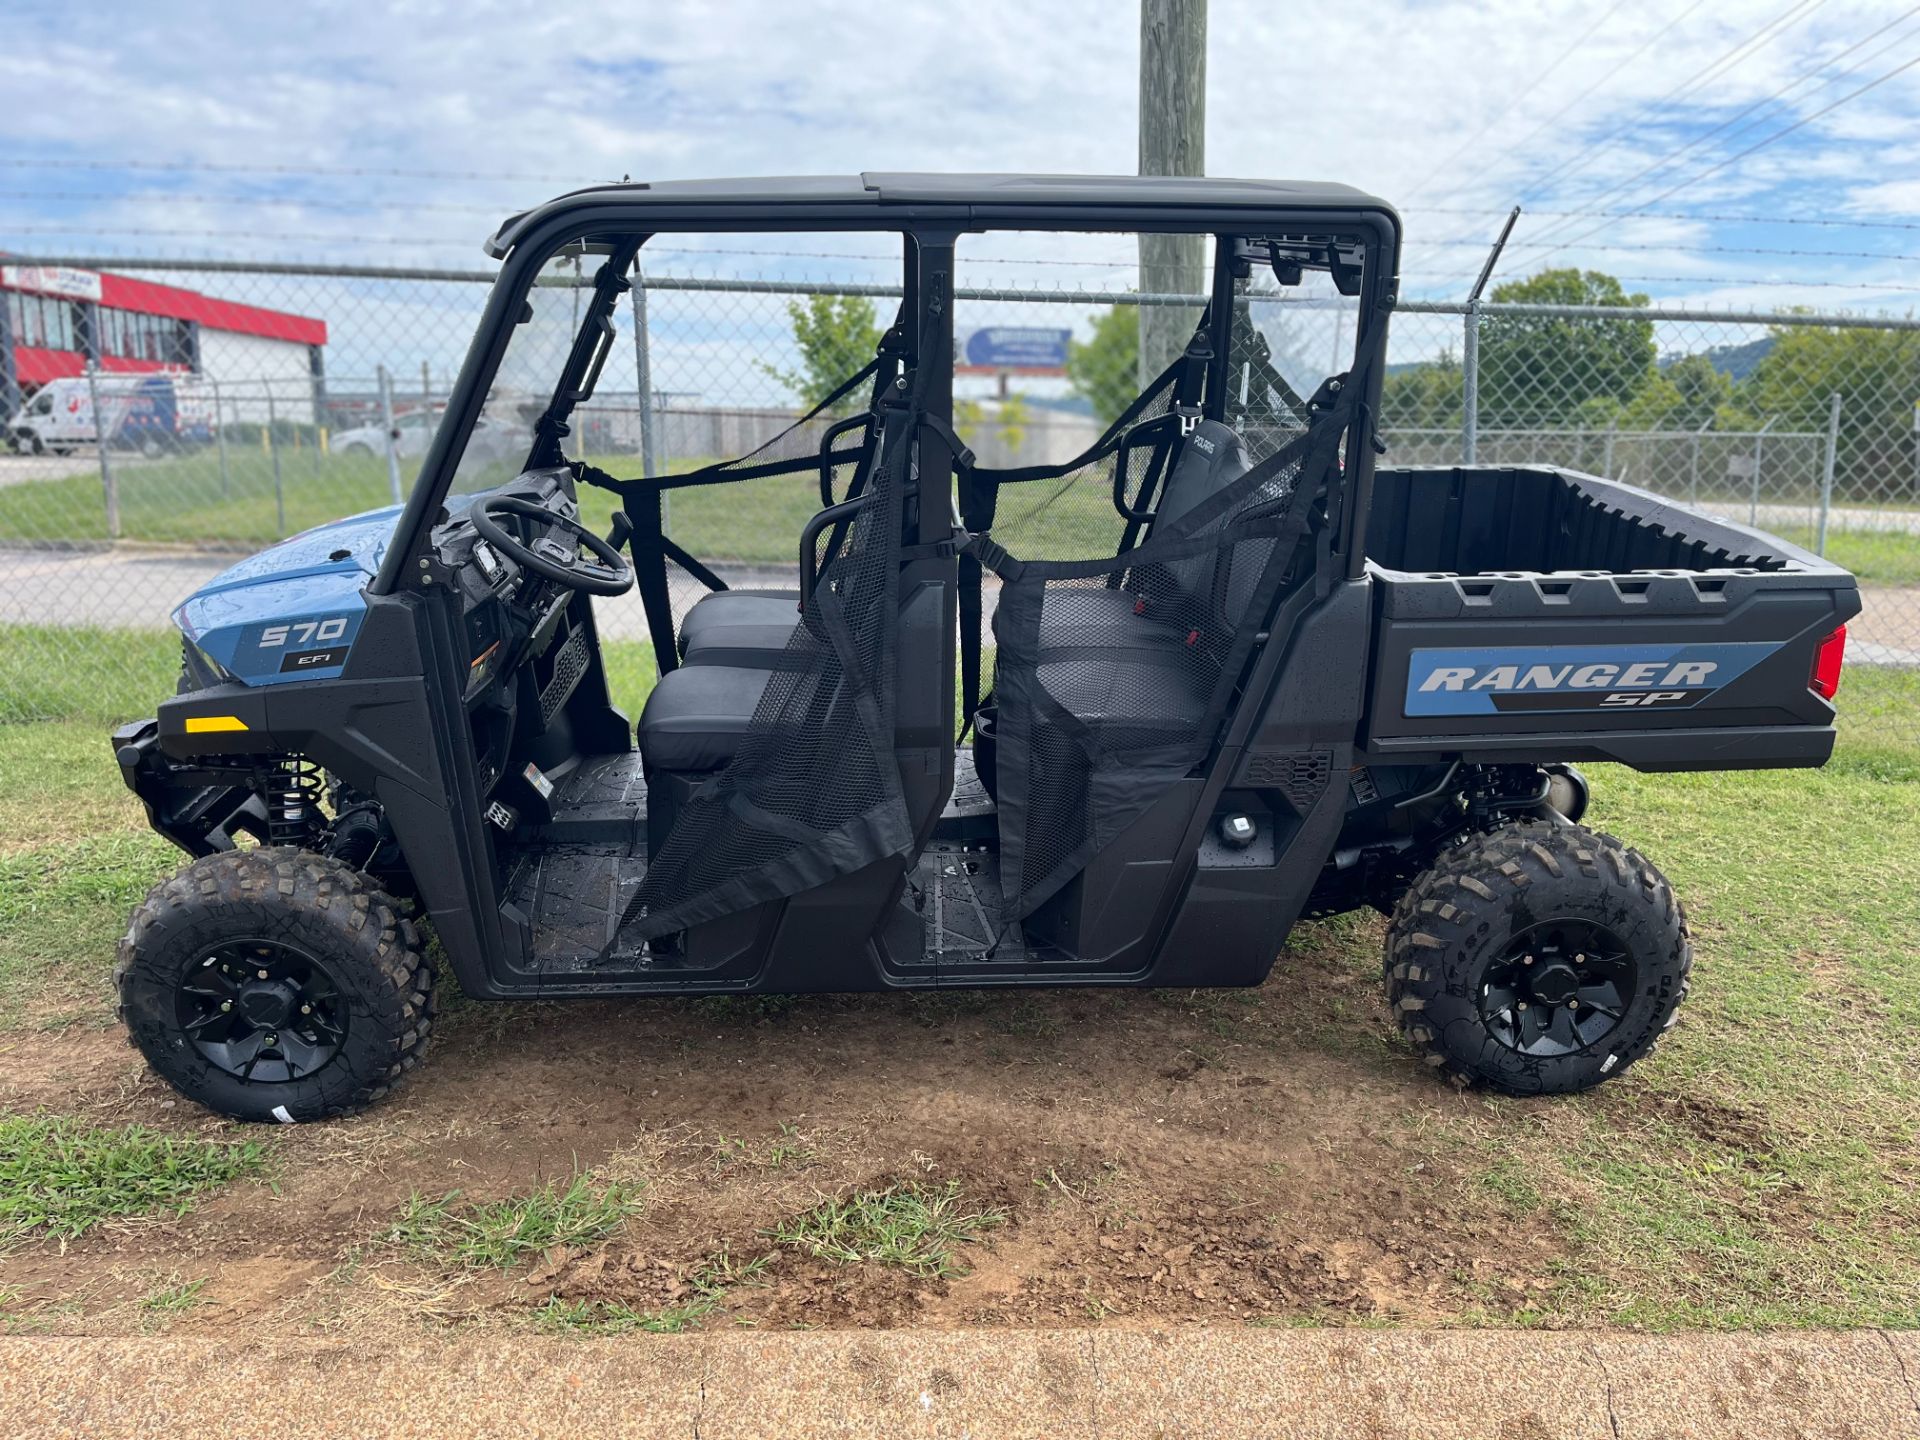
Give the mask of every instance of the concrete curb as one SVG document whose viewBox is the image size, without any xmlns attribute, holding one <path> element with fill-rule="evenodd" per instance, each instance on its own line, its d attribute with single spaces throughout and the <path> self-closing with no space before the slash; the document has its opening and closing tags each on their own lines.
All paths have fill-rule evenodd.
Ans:
<svg viewBox="0 0 1920 1440">
<path fill-rule="evenodd" d="M 1647 1337 L 1565 1332 L 1409 1331 L 1112 1330 L 1050 1331 L 724 1333 L 579 1341 L 494 1333 L 396 1340 L 8 1338 L 0 1341 L 0 1432 L 21 1439 L 209 1433 L 376 1437 L 460 1436 L 897 1437 L 1459 1437 L 1463 1440 L 1676 1440 L 1920 1436 L 1920 1335 L 1878 1332 Z"/>
</svg>

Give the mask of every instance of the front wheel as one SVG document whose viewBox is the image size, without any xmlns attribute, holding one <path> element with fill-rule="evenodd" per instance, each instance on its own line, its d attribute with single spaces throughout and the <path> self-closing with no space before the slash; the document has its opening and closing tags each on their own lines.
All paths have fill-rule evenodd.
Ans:
<svg viewBox="0 0 1920 1440">
<path fill-rule="evenodd" d="M 1463 1083 L 1478 1081 L 1512 1094 L 1564 1093 L 1588 1089 L 1621 1073 L 1646 1053 L 1673 1022 L 1688 987 L 1691 953 L 1685 915 L 1666 879 L 1639 853 L 1582 826 L 1530 821 L 1503 826 L 1445 854 L 1402 897 L 1388 929 L 1385 962 L 1388 999 L 1403 1030 L 1430 1066 Z"/>
<path fill-rule="evenodd" d="M 218 853 L 198 860 L 155 887 L 135 913 L 115 967 L 121 1017 L 133 1042 L 156 1072 L 189 1098 L 235 1119 L 294 1123 L 350 1113 L 384 1096 L 423 1057 L 432 1023 L 434 974 L 414 926 L 367 876 L 325 857 L 287 847 Z"/>
</svg>

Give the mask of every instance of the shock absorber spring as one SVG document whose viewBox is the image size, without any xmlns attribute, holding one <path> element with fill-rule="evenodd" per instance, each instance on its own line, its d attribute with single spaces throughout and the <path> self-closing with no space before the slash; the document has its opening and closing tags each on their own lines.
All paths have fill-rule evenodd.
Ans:
<svg viewBox="0 0 1920 1440">
<path fill-rule="evenodd" d="M 266 798 L 269 814 L 270 841 L 276 845 L 302 845 L 322 818 L 319 805 L 324 786 L 324 776 L 320 766 L 302 756 L 292 755 L 284 758 L 275 769 Z"/>
</svg>

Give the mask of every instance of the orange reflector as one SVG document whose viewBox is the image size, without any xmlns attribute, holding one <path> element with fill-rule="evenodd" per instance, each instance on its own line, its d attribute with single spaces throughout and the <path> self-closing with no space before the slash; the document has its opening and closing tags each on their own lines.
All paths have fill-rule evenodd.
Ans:
<svg viewBox="0 0 1920 1440">
<path fill-rule="evenodd" d="M 192 734 L 247 731 L 249 727 L 235 715 L 188 717 L 185 721 L 185 733 Z"/>
</svg>

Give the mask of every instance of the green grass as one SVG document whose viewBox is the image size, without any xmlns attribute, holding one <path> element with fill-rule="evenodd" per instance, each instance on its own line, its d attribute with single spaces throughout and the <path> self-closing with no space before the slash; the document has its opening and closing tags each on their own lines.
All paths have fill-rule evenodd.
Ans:
<svg viewBox="0 0 1920 1440">
<path fill-rule="evenodd" d="M 177 1282 L 159 1287 L 145 1295 L 138 1303 L 142 1310 L 153 1316 L 174 1316 L 192 1309 L 198 1302 L 201 1293 L 210 1280 L 206 1277 L 188 1282 Z"/>
<path fill-rule="evenodd" d="M 286 521 L 282 527 L 270 458 L 255 448 L 229 447 L 229 481 L 223 491 L 217 453 L 210 450 L 153 462 L 122 461 L 116 471 L 123 539 L 165 544 L 206 543 L 253 546 L 338 518 L 393 503 L 384 458 L 324 456 L 312 449 L 282 451 L 280 498 Z M 0 541 L 91 541 L 108 539 L 102 480 L 92 460 L 81 458 L 70 476 L 13 484 L 0 493 Z"/>
<path fill-rule="evenodd" d="M 255 548 L 317 525 L 393 503 L 384 459 L 283 451 L 278 500 L 270 464 L 260 452 L 232 450 L 225 490 L 214 452 L 121 467 L 117 475 L 122 541 Z M 794 565 L 799 531 L 820 506 L 817 476 L 801 474 L 718 486 L 692 486 L 671 492 L 666 502 L 668 531 L 692 552 L 710 560 Z M 109 538 L 100 476 L 88 461 L 78 461 L 73 475 L 0 487 L 0 542 L 99 542 Z M 617 500 L 606 490 L 582 487 L 582 515 L 604 533 Z M 618 477 L 639 473 L 635 457 L 594 457 L 594 463 Z M 681 473 L 708 462 L 698 457 L 670 462 L 668 472 Z M 408 469 L 402 485 L 413 483 Z"/>
<path fill-rule="evenodd" d="M 253 549 L 319 524 L 392 504 L 384 459 L 319 455 L 310 450 L 283 452 L 278 500 L 270 464 L 258 450 L 230 450 L 228 484 L 223 491 L 216 454 L 207 452 L 142 464 L 123 463 L 118 473 L 122 541 Z M 711 486 L 688 486 L 666 493 L 667 532 L 691 552 L 709 561 L 793 566 L 800 530 L 821 505 L 816 473 L 801 474 Z M 1010 485 L 1002 496 L 998 532 L 1026 558 L 1077 559 L 1113 554 L 1122 525 L 1098 476 Z M 89 460 L 80 460 L 72 475 L 0 487 L 0 542 L 100 542 L 109 538 L 100 476 Z M 603 532 L 609 527 L 616 497 L 595 487 L 581 487 L 582 517 Z M 635 456 L 588 457 L 600 468 L 620 478 L 640 473 Z M 668 473 L 683 473 L 710 462 L 703 456 L 669 462 Z"/>
<path fill-rule="evenodd" d="M 1884 758 L 1845 751 L 1823 771 L 1655 776 L 1596 766 L 1590 824 L 1627 838 L 1667 873 L 1687 908 L 1697 956 L 1691 995 L 1675 1033 L 1621 1084 L 1555 1102 L 1549 1119 L 1534 1104 L 1473 1096 L 1461 1120 L 1426 1137 L 1454 1160 L 1477 1157 L 1475 1183 L 1511 1215 L 1547 1214 L 1572 1247 L 1550 1294 L 1522 1311 L 1496 1307 L 1486 1318 L 1643 1326 L 1920 1325 L 1920 1051 L 1920 968 L 1911 943 L 1920 915 L 1920 775 L 1909 749 L 1903 779 L 1888 778 Z"/>
<path fill-rule="evenodd" d="M 586 1245 L 613 1235 L 639 1207 L 638 1190 L 617 1184 L 597 1185 L 590 1176 L 578 1173 L 564 1189 L 552 1181 L 534 1192 L 490 1202 L 465 1202 L 455 1190 L 436 1200 L 414 1194 L 382 1238 L 426 1259 L 462 1268 L 507 1268 L 556 1246 Z"/>
<path fill-rule="evenodd" d="M 171 1137 L 137 1125 L 103 1130 L 66 1117 L 43 1114 L 0 1118 L 0 1243 L 44 1235 L 67 1240 L 112 1219 L 158 1212 L 182 1215 L 205 1193 L 264 1169 L 268 1149 L 260 1142 L 224 1142 Z"/>
<path fill-rule="evenodd" d="M 159 702 L 174 694 L 181 667 L 180 637 L 171 630 L 114 630 L 0 624 L 0 729 L 17 722 L 45 720 L 91 721 L 98 725 L 96 740 L 102 756 L 112 757 L 106 734 L 114 725 L 153 714 Z M 635 717 L 656 674 L 651 644 L 643 641 L 604 641 L 603 659 L 616 704 Z M 619 603 L 640 604 L 631 596 Z"/>
<path fill-rule="evenodd" d="M 603 1336 L 635 1333 L 678 1334 L 695 1328 L 718 1308 L 734 1285 L 756 1283 L 773 1258 L 766 1254 L 742 1265 L 724 1251 L 703 1264 L 690 1279 L 691 1296 L 670 1306 L 648 1311 L 620 1301 L 576 1300 L 551 1295 L 532 1315 L 534 1326 L 547 1332 L 580 1336 Z"/>
<path fill-rule="evenodd" d="M 1920 1324 L 1920 980 L 1920 673 L 1851 666 L 1841 689 L 1842 745 L 1823 770 L 1654 776 L 1595 766 L 1592 823 L 1638 846 L 1669 875 L 1687 907 L 1699 960 L 1682 1022 L 1645 1064 L 1592 1095 L 1539 1103 L 1470 1095 L 1435 1099 L 1409 1071 L 1406 1101 L 1422 1142 L 1469 1171 L 1467 1198 L 1558 1236 L 1566 1253 L 1545 1294 L 1487 1300 L 1489 1321 L 1650 1325 Z M 124 793 L 103 736 L 115 705 L 102 686 L 75 686 L 67 721 L 0 727 L 0 1031 L 26 1025 L 111 1024 L 109 967 L 129 909 L 180 857 L 146 833 L 138 807 Z M 448 1264 L 493 1265 L 618 1224 L 630 1202 L 578 1181 L 533 1196 L 474 1206 L 455 1196 L 410 1204 L 401 1240 Z M 793 1218 L 772 1243 L 839 1259 L 867 1257 L 940 1271 L 981 1228 L 957 1195 L 940 1189 L 866 1192 Z M 1378 973 L 1377 928 L 1343 919 L 1306 930 L 1359 979 L 1349 1016 L 1327 1020 L 1375 1069 L 1405 1056 L 1371 1000 Z M 697 1323 L 693 1314 L 588 1308 L 550 1322 L 582 1333 Z M 1180 992 L 1159 997 L 1236 1033 L 1242 992 Z M 57 1200 L 85 1222 L 100 1187 L 61 1181 Z M 752 1024 L 783 1012 L 754 1005 L 715 1007 Z M 0 1196 L 31 1195 L 0 1173 Z M 957 995 L 926 998 L 921 1004 L 973 1005 Z M 769 1165 L 785 1135 L 752 1155 Z"/>
<path fill-rule="evenodd" d="M 655 1310 L 643 1310 L 619 1301 L 568 1300 L 554 1295 L 532 1314 L 535 1327 L 550 1333 L 597 1337 L 635 1333 L 678 1334 L 694 1328 L 717 1307 L 718 1298 L 705 1296 Z"/>
<path fill-rule="evenodd" d="M 109 755 L 105 731 L 116 723 L 153 714 L 158 702 L 174 694 L 181 666 L 181 639 L 172 630 L 111 630 L 81 627 L 0 625 L 0 721 L 59 719 L 94 720 L 101 726 L 98 742 L 103 755 Z"/>
<path fill-rule="evenodd" d="M 862 1191 L 845 1198 L 826 1201 L 764 1232 L 774 1241 L 815 1257 L 846 1264 L 869 1262 L 900 1267 L 917 1276 L 949 1278 L 965 1273 L 955 1263 L 954 1250 L 1006 1222 L 1003 1210 L 976 1207 L 963 1200 L 958 1181 L 936 1188 L 909 1181 L 883 1190 Z"/>
<path fill-rule="evenodd" d="M 1826 558 L 1850 571 L 1863 583 L 1887 586 L 1920 586 L 1920 534 L 1846 529 L 1829 529 Z M 1815 547 L 1816 531 L 1810 527 L 1786 527 L 1769 532 L 1810 551 Z"/>
</svg>

